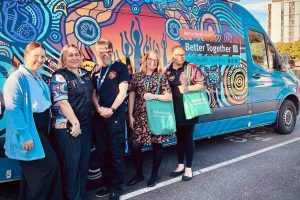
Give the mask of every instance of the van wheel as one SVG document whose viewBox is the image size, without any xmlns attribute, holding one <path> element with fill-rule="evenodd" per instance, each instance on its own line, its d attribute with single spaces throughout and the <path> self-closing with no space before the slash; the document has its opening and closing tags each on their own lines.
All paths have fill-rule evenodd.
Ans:
<svg viewBox="0 0 300 200">
<path fill-rule="evenodd" d="M 294 130 L 296 122 L 296 108 L 293 102 L 289 100 L 285 100 L 282 104 L 280 108 L 277 120 L 277 126 L 274 130 L 280 134 L 289 134 Z"/>
</svg>

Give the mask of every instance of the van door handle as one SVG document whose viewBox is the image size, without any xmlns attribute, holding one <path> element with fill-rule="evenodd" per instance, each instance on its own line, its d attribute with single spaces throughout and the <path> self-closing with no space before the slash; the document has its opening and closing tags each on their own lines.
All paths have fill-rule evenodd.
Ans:
<svg viewBox="0 0 300 200">
<path fill-rule="evenodd" d="M 253 74 L 253 78 L 257 79 L 261 78 L 261 75 L 259 74 Z"/>
</svg>

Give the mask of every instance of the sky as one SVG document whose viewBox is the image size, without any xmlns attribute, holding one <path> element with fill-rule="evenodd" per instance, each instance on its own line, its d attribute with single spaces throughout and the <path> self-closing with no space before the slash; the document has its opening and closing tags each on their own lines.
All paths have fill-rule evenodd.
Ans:
<svg viewBox="0 0 300 200">
<path fill-rule="evenodd" d="M 240 4 L 243 6 L 255 16 L 256 18 L 265 29 L 266 31 L 267 29 L 267 23 L 268 7 L 268 3 L 272 2 L 270 1 L 272 0 L 240 0 L 239 4 Z"/>
</svg>

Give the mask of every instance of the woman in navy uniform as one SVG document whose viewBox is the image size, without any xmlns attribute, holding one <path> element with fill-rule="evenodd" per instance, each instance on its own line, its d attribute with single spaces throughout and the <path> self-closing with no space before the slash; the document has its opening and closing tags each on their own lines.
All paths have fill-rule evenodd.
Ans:
<svg viewBox="0 0 300 200">
<path fill-rule="evenodd" d="M 93 85 L 90 77 L 87 71 L 80 67 L 83 60 L 83 55 L 75 45 L 65 45 L 62 50 L 59 63 L 60 69 L 53 74 L 50 85 L 51 85 L 52 98 L 54 103 L 52 109 L 55 121 L 54 122 L 54 137 L 56 148 L 62 171 L 62 178 L 64 199 L 77 200 L 84 199 L 86 182 L 88 173 L 89 162 L 91 143 L 91 125 L 92 107 L 93 109 L 92 101 Z"/>
</svg>

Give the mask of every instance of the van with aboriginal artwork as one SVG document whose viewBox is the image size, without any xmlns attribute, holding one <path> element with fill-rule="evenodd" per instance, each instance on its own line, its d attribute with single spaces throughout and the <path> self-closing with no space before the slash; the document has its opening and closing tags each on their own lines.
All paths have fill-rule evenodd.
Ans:
<svg viewBox="0 0 300 200">
<path fill-rule="evenodd" d="M 299 108 L 299 81 L 293 73 L 288 70 L 266 32 L 251 13 L 237 3 L 225 0 L 101 0 L 97 1 L 83 0 L 17 0 L 13 1 L 3 0 L 0 3 L 0 81 L 1 98 L 2 88 L 7 76 L 21 63 L 25 45 L 34 40 L 41 42 L 46 48 L 47 57 L 43 72 L 45 76 L 50 76 L 58 67 L 57 63 L 61 49 L 66 44 L 75 44 L 81 49 L 87 61 L 84 67 L 91 71 L 96 60 L 94 55 L 96 42 L 101 36 L 111 40 L 114 45 L 114 59 L 118 60 L 129 56 L 136 71 L 139 71 L 139 60 L 144 53 L 153 50 L 159 54 L 163 64 L 166 68 L 171 62 L 171 48 L 176 45 L 181 44 L 186 51 L 186 59 L 198 66 L 206 77 L 207 87 L 206 91 L 212 114 L 199 117 L 199 122 L 196 126 L 194 135 L 195 139 L 204 138 L 265 125 L 273 125 L 280 134 L 290 134 L 294 129 Z M 21 174 L 15 168 L 11 161 L 4 156 L 3 152 L 0 148 L 0 182 L 16 178 Z M 5 136 L 5 116 L 3 116 L 4 106 L 3 97 L 1 101 L 0 123 L 1 147 Z M 101 175 L 99 170 L 91 170 L 94 174 L 90 179 L 98 179 Z M 174 140 L 168 144 L 174 144 Z"/>
</svg>

